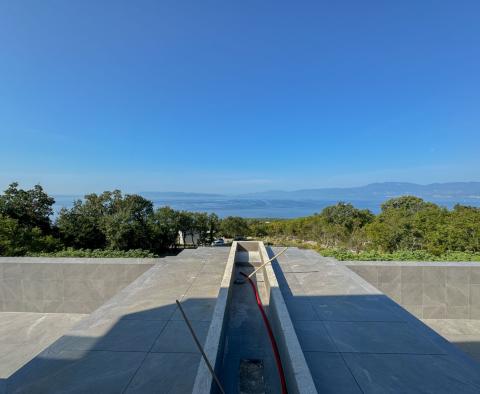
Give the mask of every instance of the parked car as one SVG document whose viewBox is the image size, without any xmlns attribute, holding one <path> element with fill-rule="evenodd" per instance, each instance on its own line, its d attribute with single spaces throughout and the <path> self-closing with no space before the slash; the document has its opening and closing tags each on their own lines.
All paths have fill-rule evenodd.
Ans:
<svg viewBox="0 0 480 394">
<path fill-rule="evenodd" d="M 225 245 L 225 243 L 224 239 L 216 239 L 218 240 L 214 240 L 211 245 L 214 246 L 221 246 Z"/>
</svg>

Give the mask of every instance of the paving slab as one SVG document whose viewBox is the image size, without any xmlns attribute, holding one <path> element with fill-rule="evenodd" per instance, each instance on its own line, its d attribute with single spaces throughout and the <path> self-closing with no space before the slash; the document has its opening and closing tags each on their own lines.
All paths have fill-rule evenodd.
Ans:
<svg viewBox="0 0 480 394">
<path fill-rule="evenodd" d="M 200 354 L 178 353 L 149 353 L 140 368 L 135 375 L 128 387 L 125 393 L 191 393 L 196 373 L 200 359 Z"/>
<path fill-rule="evenodd" d="M 443 393 L 447 394 L 456 393 L 480 393 L 480 376 L 477 371 L 471 370 L 454 361 L 447 356 L 398 354 L 344 354 L 343 356 L 361 388 L 366 393 Z"/>
<path fill-rule="evenodd" d="M 176 309 L 175 298 L 181 301 L 202 343 L 205 341 L 213 310 L 228 256 L 229 248 L 199 248 L 195 250 L 186 250 L 175 256 L 150 260 L 146 270 L 132 270 L 140 275 L 96 310 L 75 325 L 60 338 L 8 378 L 6 385 L 6 393 L 26 392 L 31 393 L 90 392 L 114 393 L 127 392 L 154 392 L 191 393 L 200 358 L 186 325 Z M 135 275 L 124 268 L 122 278 Z"/>
<path fill-rule="evenodd" d="M 28 312 L 0 312 L 0 379 L 6 379 L 17 370 L 69 330 L 74 325 L 88 315 L 80 314 L 34 313 Z"/>
<path fill-rule="evenodd" d="M 384 270 L 373 267 L 369 270 L 362 267 L 363 278 L 332 258 L 324 258 L 314 251 L 291 248 L 272 265 L 279 280 L 279 284 L 315 383 L 318 392 L 406 393 L 411 392 L 448 393 L 479 392 L 480 366 L 468 356 L 413 316 L 364 278 L 390 287 L 403 277 L 411 282 L 419 281 L 418 270 L 403 269 L 400 264 L 390 266 Z M 438 276 L 453 283 L 457 292 L 466 280 L 467 270 L 460 274 L 446 271 L 428 272 L 427 284 L 432 284 L 434 277 Z M 443 295 L 432 288 L 426 292 L 432 308 L 443 299 Z M 281 248 L 272 248 L 270 255 L 280 252 Z M 402 293 L 399 287 L 396 294 L 398 302 Z M 461 297 L 452 293 L 451 297 Z"/>
</svg>

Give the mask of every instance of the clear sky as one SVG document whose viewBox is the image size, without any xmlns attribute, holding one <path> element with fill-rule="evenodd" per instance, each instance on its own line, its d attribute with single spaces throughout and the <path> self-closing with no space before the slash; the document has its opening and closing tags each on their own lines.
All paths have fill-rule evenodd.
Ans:
<svg viewBox="0 0 480 394">
<path fill-rule="evenodd" d="M 237 193 L 261 190 L 363 185 L 371 182 L 392 181 L 431 182 L 480 180 L 480 0 L 348 1 L 209 1 L 3 0 L 0 6 L 0 188 L 17 179 L 24 187 L 40 181 L 52 193 L 79 193 L 118 188 L 128 191 L 187 191 Z"/>
</svg>

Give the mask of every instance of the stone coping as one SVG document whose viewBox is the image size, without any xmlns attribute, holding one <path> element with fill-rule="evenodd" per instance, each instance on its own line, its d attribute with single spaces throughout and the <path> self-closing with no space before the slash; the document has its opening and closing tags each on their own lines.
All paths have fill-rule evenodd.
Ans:
<svg viewBox="0 0 480 394">
<path fill-rule="evenodd" d="M 453 267 L 476 267 L 480 268 L 480 262 L 460 262 L 438 261 L 374 261 L 351 260 L 341 261 L 337 260 L 339 264 L 349 265 L 353 265 L 390 266 L 425 266 L 432 267 L 430 266 Z"/>
<path fill-rule="evenodd" d="M 0 264 L 32 263 L 39 264 L 148 264 L 150 265 L 162 262 L 165 258 L 92 258 L 70 257 L 0 257 Z"/>
<path fill-rule="evenodd" d="M 317 391 L 304 354 L 302 350 L 287 307 L 278 283 L 277 277 L 271 264 L 267 264 L 262 270 L 264 278 L 270 296 L 268 313 L 275 336 L 278 343 L 279 350 L 286 376 L 287 384 L 289 393 L 315 394 Z M 262 262 L 267 261 L 271 258 L 262 241 L 259 246 Z"/>
</svg>

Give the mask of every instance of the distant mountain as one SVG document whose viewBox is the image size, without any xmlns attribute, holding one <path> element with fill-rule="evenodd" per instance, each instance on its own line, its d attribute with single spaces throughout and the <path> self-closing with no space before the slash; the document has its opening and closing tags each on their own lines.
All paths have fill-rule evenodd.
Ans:
<svg viewBox="0 0 480 394">
<path fill-rule="evenodd" d="M 186 210 L 200 212 L 216 212 L 220 217 L 235 216 L 267 218 L 290 218 L 310 215 L 320 211 L 327 206 L 335 204 L 339 201 L 349 202 L 359 208 L 372 210 L 379 213 L 381 204 L 388 199 L 404 195 L 414 195 L 446 207 L 451 208 L 457 203 L 475 206 L 480 206 L 480 182 L 468 182 L 438 183 L 427 185 L 422 185 L 411 183 L 385 182 L 387 183 L 375 183 L 360 187 L 346 188 L 334 188 L 308 189 L 292 191 L 284 191 L 280 190 L 238 195 L 229 195 L 206 193 L 168 192 L 142 192 L 138 193 L 153 202 L 156 207 L 167 205 L 178 210 Z M 64 195 L 55 195 L 56 204 L 54 208 L 57 214 L 62 207 L 69 207 L 73 206 L 73 201 L 84 196 Z"/>
<path fill-rule="evenodd" d="M 139 192 L 140 195 L 148 199 L 177 199 L 175 200 L 182 199 L 209 199 L 226 198 L 226 195 L 216 194 L 204 193 L 182 192 Z"/>
<path fill-rule="evenodd" d="M 335 188 L 305 189 L 293 191 L 272 191 L 244 194 L 240 198 L 255 199 L 265 199 L 272 200 L 276 199 L 289 200 L 334 200 L 357 201 L 376 201 L 383 200 L 404 195 L 414 195 L 428 200 L 443 201 L 450 201 L 454 200 L 459 202 L 473 200 L 480 200 L 480 182 L 466 182 L 436 183 L 425 185 L 421 185 L 412 183 L 391 182 L 375 183 L 360 187 L 344 188 Z"/>
</svg>

